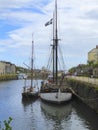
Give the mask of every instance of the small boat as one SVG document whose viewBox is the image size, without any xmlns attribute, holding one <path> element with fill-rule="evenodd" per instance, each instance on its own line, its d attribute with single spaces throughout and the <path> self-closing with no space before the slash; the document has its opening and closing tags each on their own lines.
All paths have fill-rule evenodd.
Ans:
<svg viewBox="0 0 98 130">
<path fill-rule="evenodd" d="M 39 92 L 34 89 L 33 87 L 27 88 L 24 86 L 24 89 L 22 93 L 22 98 L 25 99 L 29 99 L 33 100 L 34 98 L 34 100 L 38 98 L 38 96 Z"/>
<path fill-rule="evenodd" d="M 31 61 L 31 65 L 30 69 L 31 67 L 30 73 L 31 71 L 31 75 L 30 78 L 31 82 L 30 86 L 27 86 L 26 84 L 27 78 L 28 77 L 24 76 L 25 82 L 25 84 L 23 88 L 22 97 L 24 99 L 29 99 L 33 100 L 34 98 L 34 100 L 38 98 L 39 96 L 39 89 L 37 83 L 37 81 L 35 85 L 35 82 L 36 80 L 33 80 L 34 76 L 33 77 L 34 71 L 33 73 L 34 68 L 33 70 L 34 62 L 33 64 L 34 59 L 33 56 L 34 58 L 33 54 L 34 48 L 34 43 L 32 40 L 32 52 Z"/>
<path fill-rule="evenodd" d="M 52 74 L 48 76 L 48 78 L 44 81 L 42 81 L 41 85 L 40 94 L 40 98 L 43 100 L 48 102 L 60 104 L 65 102 L 71 100 L 72 96 L 72 92 L 71 91 L 68 87 L 64 87 L 64 82 L 63 84 L 64 78 L 65 73 L 64 75 L 64 73 L 60 74 L 63 75 L 59 77 L 58 62 L 58 49 L 59 43 L 58 45 L 59 41 L 58 36 L 57 21 L 57 0 L 55 0 L 55 12 L 53 17 L 52 22 L 46 22 L 48 23 L 44 25 L 46 26 L 50 24 L 53 24 L 53 44 L 51 45 L 52 47 Z"/>
</svg>

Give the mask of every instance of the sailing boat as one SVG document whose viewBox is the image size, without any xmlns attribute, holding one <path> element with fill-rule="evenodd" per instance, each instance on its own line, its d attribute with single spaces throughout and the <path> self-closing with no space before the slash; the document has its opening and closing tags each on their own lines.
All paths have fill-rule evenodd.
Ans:
<svg viewBox="0 0 98 130">
<path fill-rule="evenodd" d="M 34 62 L 33 64 L 34 58 L 33 52 L 34 50 L 34 43 L 32 40 L 32 50 L 31 63 L 31 71 L 30 69 L 31 75 L 30 77 L 31 83 L 29 87 L 26 86 L 26 79 L 28 78 L 24 77 L 25 81 L 25 84 L 23 88 L 22 97 L 24 99 L 37 99 L 39 96 L 39 90 L 37 85 L 34 85 L 34 79 L 33 81 L 34 75 L 34 68 L 33 70 L 34 66 Z"/>
<path fill-rule="evenodd" d="M 41 86 L 40 93 L 40 97 L 41 99 L 46 101 L 49 102 L 60 104 L 67 101 L 71 100 L 72 96 L 71 90 L 67 87 L 64 87 L 64 83 L 63 82 L 64 78 L 64 74 L 62 74 L 62 78 L 60 79 L 59 80 L 58 73 L 58 40 L 59 42 L 58 36 L 57 21 L 57 0 L 55 0 L 55 14 L 54 14 L 52 22 L 53 22 L 53 44 L 52 46 L 53 52 L 52 56 L 53 60 L 53 74 L 51 76 L 50 75 L 46 81 L 42 81 Z M 50 24 L 49 21 L 46 25 Z"/>
</svg>

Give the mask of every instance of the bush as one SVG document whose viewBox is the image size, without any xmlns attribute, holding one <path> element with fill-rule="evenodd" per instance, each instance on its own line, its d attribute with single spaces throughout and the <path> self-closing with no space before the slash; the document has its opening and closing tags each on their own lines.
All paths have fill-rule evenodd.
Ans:
<svg viewBox="0 0 98 130">
<path fill-rule="evenodd" d="M 4 127 L 6 127 L 1 129 L 3 130 L 12 130 L 12 126 L 11 128 L 10 124 L 12 120 L 12 118 L 10 116 L 7 122 L 6 120 L 2 123 L 4 123 Z"/>
</svg>

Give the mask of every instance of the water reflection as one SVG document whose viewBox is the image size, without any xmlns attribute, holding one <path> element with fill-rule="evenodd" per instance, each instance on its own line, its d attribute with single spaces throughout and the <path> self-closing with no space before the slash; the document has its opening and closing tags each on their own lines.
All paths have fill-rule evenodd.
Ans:
<svg viewBox="0 0 98 130">
<path fill-rule="evenodd" d="M 83 122 L 85 127 L 90 130 L 97 130 L 98 126 L 98 121 L 97 123 L 98 119 L 97 113 L 96 113 L 86 105 L 79 100 L 78 99 L 72 102 L 73 109 L 74 107 L 75 113 L 73 114 L 78 115 L 80 121 L 81 119 L 82 121 Z"/>
<path fill-rule="evenodd" d="M 36 99 L 37 100 L 32 100 L 30 99 L 26 100 L 22 98 L 22 102 L 21 100 L 23 106 L 24 112 L 28 111 L 28 109 L 31 109 L 32 110 L 34 102 L 38 100 Z"/>
<path fill-rule="evenodd" d="M 3 120 L 8 119 L 10 115 L 13 119 L 11 125 L 13 129 L 14 130 L 38 130 L 97 130 L 98 128 L 98 114 L 97 114 L 94 112 L 88 107 L 80 101 L 76 100 L 76 99 L 68 103 L 61 106 L 53 105 L 51 103 L 51 105 L 40 101 L 40 99 L 38 99 L 34 101 L 30 101 L 22 100 L 22 98 L 21 94 L 24 82 L 23 80 L 18 80 L 14 81 L 0 82 L 0 121 L 3 122 Z"/>
<path fill-rule="evenodd" d="M 47 104 L 49 103 L 43 102 L 41 101 L 40 105 L 41 103 L 41 110 L 44 115 L 46 120 L 50 121 L 50 122 L 52 126 L 51 125 L 52 128 L 50 129 L 55 130 L 64 130 L 65 129 L 63 123 L 65 123 L 66 124 L 68 120 L 70 120 L 71 117 L 72 107 L 70 103 L 65 104 L 60 106 L 52 104 Z"/>
<path fill-rule="evenodd" d="M 37 99 L 32 99 L 34 100 L 30 99 L 23 99 L 22 97 L 22 103 L 24 107 L 29 105 L 35 102 Z"/>
</svg>

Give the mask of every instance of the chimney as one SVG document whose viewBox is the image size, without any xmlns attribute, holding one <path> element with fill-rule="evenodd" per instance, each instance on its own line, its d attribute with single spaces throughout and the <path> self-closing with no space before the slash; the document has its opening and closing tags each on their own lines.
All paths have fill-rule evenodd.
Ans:
<svg viewBox="0 0 98 130">
<path fill-rule="evenodd" d="M 98 49 L 98 45 L 96 45 L 96 49 Z"/>
</svg>

